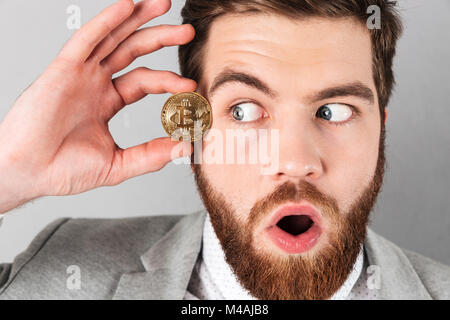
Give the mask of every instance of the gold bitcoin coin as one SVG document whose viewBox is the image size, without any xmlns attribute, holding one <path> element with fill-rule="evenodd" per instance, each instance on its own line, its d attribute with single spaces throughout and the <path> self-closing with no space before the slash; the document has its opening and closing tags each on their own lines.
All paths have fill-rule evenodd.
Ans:
<svg viewBox="0 0 450 320">
<path fill-rule="evenodd" d="M 161 113 L 161 121 L 164 129 L 169 136 L 176 140 L 183 141 L 189 141 L 193 142 L 201 139 L 206 131 L 211 128 L 212 120 L 212 111 L 209 102 L 202 96 L 195 92 L 182 92 L 171 96 L 165 103 Z"/>
</svg>

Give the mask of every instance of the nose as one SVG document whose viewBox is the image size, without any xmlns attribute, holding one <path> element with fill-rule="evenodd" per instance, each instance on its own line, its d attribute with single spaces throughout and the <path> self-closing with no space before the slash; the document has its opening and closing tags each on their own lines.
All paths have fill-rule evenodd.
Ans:
<svg viewBox="0 0 450 320">
<path fill-rule="evenodd" d="M 323 160 L 321 156 L 320 139 L 314 129 L 314 125 L 300 124 L 298 122 L 290 124 L 285 123 L 282 129 L 280 129 L 279 156 L 279 163 L 278 170 L 274 173 L 273 178 L 277 180 L 290 179 L 312 181 L 316 180 L 323 175 L 324 169 Z"/>
</svg>

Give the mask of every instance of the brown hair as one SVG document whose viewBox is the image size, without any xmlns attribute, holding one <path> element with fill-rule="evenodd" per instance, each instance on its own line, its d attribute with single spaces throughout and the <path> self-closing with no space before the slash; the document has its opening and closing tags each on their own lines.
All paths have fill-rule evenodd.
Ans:
<svg viewBox="0 0 450 320">
<path fill-rule="evenodd" d="M 392 64 L 396 49 L 396 42 L 402 32 L 402 25 L 401 20 L 396 10 L 396 1 L 382 0 L 263 0 L 187 0 L 181 12 L 184 24 L 189 23 L 196 29 L 196 35 L 193 41 L 179 47 L 179 59 L 181 75 L 199 82 L 202 75 L 202 65 L 203 49 L 208 38 L 208 32 L 212 23 L 217 17 L 229 13 L 243 13 L 248 14 L 266 12 L 272 12 L 293 19 L 308 17 L 327 17 L 332 18 L 353 17 L 365 24 L 369 16 L 366 9 L 373 4 L 380 8 L 381 22 L 381 29 L 370 29 L 373 51 L 373 74 L 379 100 L 380 111 L 382 115 L 391 95 L 395 81 L 392 69 Z"/>
</svg>

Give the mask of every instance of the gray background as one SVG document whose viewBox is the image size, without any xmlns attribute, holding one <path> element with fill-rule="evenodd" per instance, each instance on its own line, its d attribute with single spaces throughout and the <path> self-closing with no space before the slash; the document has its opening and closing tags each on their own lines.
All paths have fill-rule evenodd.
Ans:
<svg viewBox="0 0 450 320">
<path fill-rule="evenodd" d="M 383 190 L 373 214 L 373 228 L 379 233 L 403 247 L 413 250 L 450 265 L 450 172 L 449 168 L 450 152 L 449 100 L 450 96 L 450 0 L 402 0 L 400 4 L 406 27 L 405 33 L 399 44 L 395 68 L 398 84 L 389 108 L 389 118 L 387 128 L 387 147 L 388 169 Z M 104 187 L 76 196 L 42 198 L 13 211 L 5 218 L 0 234 L 0 261 L 9 262 L 27 246 L 33 237 L 49 222 L 60 217 L 124 217 L 144 215 L 188 213 L 203 207 L 197 194 L 193 177 L 187 165 L 175 165 L 171 163 L 162 171 L 135 178 L 115 187 Z M 0 55 L 0 120 L 4 117 L 18 95 L 44 70 L 73 32 L 66 27 L 67 7 L 72 4 L 80 6 L 83 24 L 113 1 L 109 0 L 42 0 L 38 1 L 10 0 L 0 0 L 0 25 L 2 44 Z M 132 146 L 165 134 L 159 122 L 160 108 L 170 94 L 149 96 L 119 113 L 111 122 L 111 130 L 118 144 L 122 147 Z M 178 72 L 177 47 L 170 47 L 139 59 L 128 69 L 142 65 L 156 69 L 166 69 Z M 181 24 L 180 11 L 184 1 L 173 0 L 172 8 L 167 14 L 152 21 L 148 25 L 166 23 Z"/>
</svg>

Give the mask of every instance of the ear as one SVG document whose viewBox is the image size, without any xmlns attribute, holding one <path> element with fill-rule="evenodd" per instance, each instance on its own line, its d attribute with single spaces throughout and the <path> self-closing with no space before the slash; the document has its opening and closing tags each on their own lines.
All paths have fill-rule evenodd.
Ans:
<svg viewBox="0 0 450 320">
<path fill-rule="evenodd" d="M 386 108 L 385 107 L 384 114 L 384 123 L 386 124 L 388 116 L 388 112 Z"/>
</svg>

